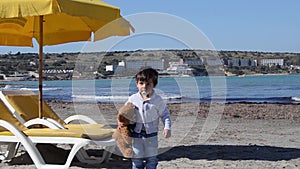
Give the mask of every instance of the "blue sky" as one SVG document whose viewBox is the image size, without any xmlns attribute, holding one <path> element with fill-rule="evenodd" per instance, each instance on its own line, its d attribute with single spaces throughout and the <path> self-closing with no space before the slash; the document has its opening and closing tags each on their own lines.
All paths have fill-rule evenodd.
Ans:
<svg viewBox="0 0 300 169">
<path fill-rule="evenodd" d="M 187 1 L 180 0 L 153 0 L 149 1 L 135 0 L 126 1 L 122 0 L 104 0 L 108 3 L 121 8 L 121 14 L 125 17 L 140 14 L 147 12 L 154 12 L 170 14 L 184 20 L 185 22 L 194 26 L 202 32 L 209 40 L 216 50 L 228 50 L 272 52 L 300 52 L 300 24 L 299 20 L 300 16 L 299 8 L 300 4 L 300 0 L 290 0 L 286 1 L 280 0 L 194 0 Z M 133 35 L 115 48 L 117 50 L 155 49 L 186 48 L 180 42 L 172 40 L 168 37 L 158 37 L 155 35 L 142 37 Z M 84 43 L 72 43 L 70 44 L 45 47 L 45 52 L 76 52 L 82 50 Z M 9 47 L 0 47 L 0 53 L 17 52 L 38 52 L 37 47 L 31 48 Z"/>
</svg>

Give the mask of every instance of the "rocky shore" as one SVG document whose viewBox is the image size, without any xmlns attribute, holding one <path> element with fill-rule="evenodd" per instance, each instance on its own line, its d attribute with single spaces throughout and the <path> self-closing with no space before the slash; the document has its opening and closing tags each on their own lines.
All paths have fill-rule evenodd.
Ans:
<svg viewBox="0 0 300 169">
<path fill-rule="evenodd" d="M 159 164 L 158 168 L 168 169 L 181 168 L 217 168 L 234 168 L 238 169 L 245 168 L 262 168 L 266 169 L 281 168 L 286 168 L 295 169 L 300 167 L 300 104 L 257 104 L 241 103 L 223 104 L 193 103 L 184 103 L 180 104 L 169 104 L 168 107 L 171 113 L 173 121 L 172 137 L 169 140 L 159 136 L 160 145 Z M 77 104 L 52 101 L 48 101 L 49 105 L 55 110 L 60 117 L 64 118 L 72 114 L 85 114 L 92 117 L 101 123 L 105 123 L 112 127 L 116 127 L 116 117 L 119 104 L 100 103 L 98 104 L 76 103 Z M 75 158 L 71 167 L 72 169 L 87 168 L 131 168 L 130 160 L 125 160 L 114 153 L 109 163 L 94 165 L 88 165 L 80 163 Z M 25 152 L 19 152 L 17 157 L 10 161 L 2 162 L 0 167 L 5 169 L 16 168 L 35 168 Z M 94 147 L 88 147 L 89 151 L 95 153 L 102 152 Z M 63 149 L 59 151 L 64 152 L 68 150 Z M 50 150 L 47 155 L 50 157 Z"/>
<path fill-rule="evenodd" d="M 180 115 L 185 116 L 197 114 L 197 118 L 206 118 L 209 111 L 211 107 L 222 107 L 222 118 L 232 118 L 255 119 L 277 119 L 296 120 L 300 119 L 300 104 L 282 104 L 258 103 L 228 103 L 224 104 L 214 103 L 176 103 L 174 104 L 169 104 L 167 105 L 171 115 L 176 116 Z M 75 108 L 79 108 L 77 111 L 81 108 L 91 107 L 98 107 L 100 112 L 106 115 L 113 115 L 117 113 L 118 109 L 123 104 L 119 103 L 99 103 L 96 105 L 92 103 L 71 103 L 52 101 L 48 101 L 48 104 L 57 112 L 63 117 L 69 114 L 73 114 L 76 112 Z M 197 108 L 197 113 L 193 111 Z"/>
</svg>

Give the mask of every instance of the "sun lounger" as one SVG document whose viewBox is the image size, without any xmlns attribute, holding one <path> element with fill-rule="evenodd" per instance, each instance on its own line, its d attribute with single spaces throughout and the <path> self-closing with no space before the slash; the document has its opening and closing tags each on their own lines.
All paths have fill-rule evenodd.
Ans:
<svg viewBox="0 0 300 169">
<path fill-rule="evenodd" d="M 30 91 L 0 91 L 0 97 L 1 99 L 18 120 L 24 124 L 25 123 L 29 121 L 38 117 L 38 95 Z M 63 127 L 68 128 L 68 124 L 72 123 L 74 121 L 79 121 L 90 124 L 95 124 L 103 126 L 103 124 L 98 124 L 92 119 L 86 116 L 82 115 L 75 115 L 71 116 L 64 120 L 59 117 L 45 101 L 43 101 L 43 117 L 51 122 L 57 122 L 58 127 L 65 128 Z M 71 127 L 75 127 L 76 125 L 71 125 Z M 87 125 L 89 126 L 96 127 L 93 125 Z M 83 125 L 77 125 L 81 127 Z"/>
<path fill-rule="evenodd" d="M 56 128 L 74 130 L 81 130 L 87 133 L 95 133 L 97 129 L 103 127 L 105 124 L 98 124 L 92 119 L 87 116 L 81 115 L 74 115 L 69 117 L 64 120 L 59 117 L 47 103 L 43 100 L 43 119 L 38 118 L 38 95 L 33 93 L 30 91 L 0 91 L 0 97 L 1 99 L 17 119 L 27 127 L 31 126 L 37 123 L 43 124 L 51 128 Z M 72 122 L 76 122 L 80 121 L 80 124 L 72 124 Z"/>
<path fill-rule="evenodd" d="M 0 91 L 0 97 L 12 114 L 23 124 L 27 127 L 33 126 L 37 124 L 41 124 L 50 128 L 55 129 L 66 129 L 73 132 L 78 133 L 83 133 L 87 135 L 92 139 L 97 139 L 98 135 L 101 135 L 100 129 L 105 126 L 102 124 L 98 124 L 92 119 L 86 116 L 81 115 L 77 115 L 69 117 L 66 121 L 62 120 L 51 108 L 44 100 L 43 105 L 43 119 L 38 118 L 38 95 L 34 94 L 29 91 Z M 90 158 L 85 151 L 81 151 L 77 157 L 81 162 L 92 163 L 98 163 L 108 159 L 100 159 Z M 89 123 L 87 124 L 67 124 L 76 120 L 80 120 Z M 108 158 L 111 153 L 106 151 L 104 153 L 109 154 L 106 158 Z M 109 142 L 115 142 L 112 138 Z M 111 149 L 114 147 L 110 147 Z"/>
<path fill-rule="evenodd" d="M 82 132 L 75 132 L 68 130 L 59 129 L 41 128 L 37 128 L 29 129 L 21 123 L 12 115 L 2 101 L 0 101 L 0 144 L 3 143 L 21 143 L 24 147 L 27 152 L 38 169 L 61 169 L 67 169 L 70 165 L 75 155 L 80 152 L 81 148 L 87 145 L 91 144 L 95 144 L 105 146 L 111 146 L 115 144 L 114 142 L 111 142 L 111 136 L 114 130 L 102 128 L 98 130 L 103 134 L 99 135 L 99 134 L 93 136 L 92 135 L 93 139 L 89 138 L 92 136 L 86 134 Z M 56 164 L 46 164 L 39 151 L 35 145 L 39 143 L 64 144 L 72 145 L 71 150 L 66 161 L 64 165 Z"/>
</svg>

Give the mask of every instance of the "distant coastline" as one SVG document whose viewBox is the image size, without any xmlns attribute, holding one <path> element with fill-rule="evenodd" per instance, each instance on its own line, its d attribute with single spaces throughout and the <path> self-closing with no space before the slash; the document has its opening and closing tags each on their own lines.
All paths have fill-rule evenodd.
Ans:
<svg viewBox="0 0 300 169">
<path fill-rule="evenodd" d="M 86 53 L 56 53 L 44 54 L 44 70 L 48 72 L 44 74 L 44 80 L 70 80 L 74 77 L 72 72 L 81 60 L 77 57 L 80 55 L 80 59 L 88 58 L 97 59 L 101 58 L 101 62 L 91 60 L 89 64 L 97 64 L 94 77 L 79 77 L 81 78 L 94 79 L 109 78 L 119 78 L 116 76 L 126 77 L 132 77 L 134 73 L 127 74 L 115 75 L 114 72 L 105 71 L 105 65 L 113 65 L 117 66 L 118 62 L 126 60 L 135 60 L 140 61 L 147 60 L 149 61 L 157 59 L 167 59 L 171 61 L 179 61 L 179 59 L 193 61 L 206 60 L 210 58 L 220 59 L 220 61 L 225 63 L 214 68 L 213 66 L 208 67 L 205 65 L 200 66 L 194 65 L 189 65 L 189 68 L 193 69 L 193 75 L 189 76 L 208 76 L 207 69 L 212 69 L 212 72 L 220 72 L 215 74 L 209 72 L 209 75 L 242 76 L 255 76 L 266 75 L 289 74 L 300 74 L 300 53 L 259 52 L 239 51 L 222 51 L 200 50 L 139 50 L 135 51 L 120 51 L 108 52 Z M 0 68 L 0 74 L 12 77 L 12 81 L 17 80 L 36 80 L 37 76 L 36 72 L 38 65 L 38 55 L 35 53 L 18 53 L 14 54 L 8 54 L 0 55 L 0 59 L 1 63 Z M 249 60 L 261 60 L 264 59 L 284 59 L 284 65 L 280 66 L 277 65 L 268 67 L 269 66 L 242 66 L 242 62 L 237 66 L 226 66 L 226 62 L 235 60 L 239 62 Z M 187 73 L 183 75 L 179 74 L 177 75 L 162 75 L 165 77 L 188 77 Z M 18 78 L 13 79 L 16 73 L 24 74 L 24 79 L 18 77 Z M 83 68 L 79 71 L 87 72 L 90 67 Z M 57 73 L 65 71 L 69 73 Z M 1 80 L 5 80 L 3 76 Z"/>
<path fill-rule="evenodd" d="M 262 74 L 264 73 L 249 74 L 238 75 L 236 74 L 229 74 L 231 73 L 227 74 L 225 72 L 225 76 L 237 76 L 241 77 L 252 76 L 269 76 L 284 75 L 293 75 L 289 73 L 270 73 Z"/>
</svg>

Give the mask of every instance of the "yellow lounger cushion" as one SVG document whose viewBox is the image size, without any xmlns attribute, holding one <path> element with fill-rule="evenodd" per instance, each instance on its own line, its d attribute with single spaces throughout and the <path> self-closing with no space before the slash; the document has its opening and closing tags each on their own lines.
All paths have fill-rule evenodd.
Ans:
<svg viewBox="0 0 300 169">
<path fill-rule="evenodd" d="M 54 129 L 44 128 L 40 128 L 42 129 L 28 129 L 23 131 L 23 133 L 27 136 L 47 137 L 67 137 L 80 138 L 84 138 L 96 140 L 100 140 L 102 139 L 111 137 L 114 131 L 115 130 L 109 129 L 105 129 L 97 130 L 99 131 L 95 134 L 90 133 L 88 134 L 80 132 L 73 132 L 68 130 Z M 1 133 L 0 131 L 0 136 L 13 136 L 13 134 L 11 132 L 7 131 L 2 131 Z"/>
<path fill-rule="evenodd" d="M 26 121 L 39 117 L 38 112 L 39 112 L 38 107 L 39 109 L 38 99 L 38 95 L 36 95 L 32 94 L 34 95 L 7 95 L 5 96 L 11 105 L 22 118 Z M 54 113 L 52 109 L 47 105 L 45 101 L 43 101 L 43 117 L 45 117 L 50 118 L 55 120 L 61 124 L 64 125 L 65 123 L 58 117 L 56 113 Z"/>
<path fill-rule="evenodd" d="M 104 127 L 106 125 L 102 124 L 67 124 L 63 126 L 67 129 L 73 130 L 71 129 L 76 129 L 76 130 L 80 129 L 84 131 L 91 130 L 99 129 Z"/>
<path fill-rule="evenodd" d="M 54 137 L 70 137 L 85 138 L 95 140 L 100 140 L 106 138 L 111 137 L 114 131 L 115 130 L 109 129 L 102 129 L 96 130 L 98 131 L 94 133 L 88 132 L 90 133 L 85 133 L 77 131 L 61 130 L 45 128 L 41 129 L 32 129 L 26 130 L 24 131 L 25 135 L 29 136 Z"/>
<path fill-rule="evenodd" d="M 17 120 L 9 111 L 2 101 L 0 101 L 0 119 L 6 121 L 10 123 L 20 130 L 23 131 L 27 129 L 27 127 L 26 127 Z M 8 130 L 2 127 L 0 127 L 0 132 L 5 131 L 6 131 Z"/>
</svg>

